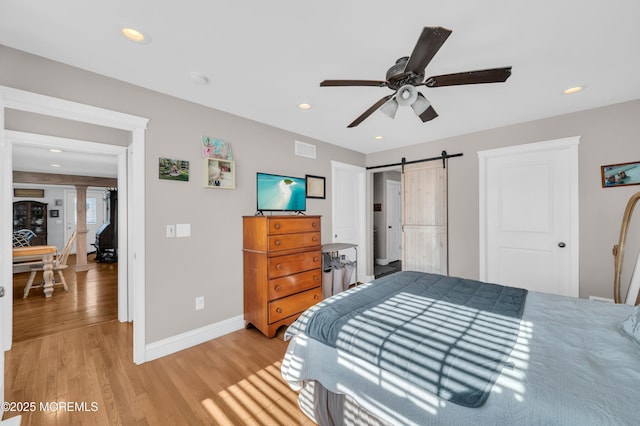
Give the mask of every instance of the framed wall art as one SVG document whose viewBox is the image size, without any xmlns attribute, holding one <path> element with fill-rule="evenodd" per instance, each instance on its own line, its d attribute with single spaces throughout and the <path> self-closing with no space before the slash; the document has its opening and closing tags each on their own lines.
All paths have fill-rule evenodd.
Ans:
<svg viewBox="0 0 640 426">
<path fill-rule="evenodd" d="M 172 159 L 168 158 L 159 158 L 159 179 L 167 180 L 184 181 L 189 181 L 189 161 Z"/>
<path fill-rule="evenodd" d="M 234 161 L 211 158 L 205 158 L 203 167 L 204 171 L 204 178 L 203 183 L 205 187 L 214 188 L 231 189 L 235 189 L 235 163 Z"/>
<path fill-rule="evenodd" d="M 602 187 L 615 187 L 633 185 L 640 185 L 640 161 L 632 162 L 607 165 L 601 166 L 601 179 Z"/>
<path fill-rule="evenodd" d="M 325 199 L 326 197 L 326 182 L 325 177 L 309 175 L 306 175 L 306 198 Z"/>
</svg>

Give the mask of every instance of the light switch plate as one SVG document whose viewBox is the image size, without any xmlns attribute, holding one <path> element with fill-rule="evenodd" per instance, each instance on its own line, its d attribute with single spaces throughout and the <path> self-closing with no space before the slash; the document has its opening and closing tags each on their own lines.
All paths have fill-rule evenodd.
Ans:
<svg viewBox="0 0 640 426">
<path fill-rule="evenodd" d="M 179 237 L 190 237 L 191 235 L 191 229 L 190 224 L 177 224 L 176 227 L 176 236 Z"/>
<path fill-rule="evenodd" d="M 166 230 L 166 237 L 168 238 L 172 238 L 176 236 L 176 229 L 175 225 L 167 225 Z"/>
</svg>

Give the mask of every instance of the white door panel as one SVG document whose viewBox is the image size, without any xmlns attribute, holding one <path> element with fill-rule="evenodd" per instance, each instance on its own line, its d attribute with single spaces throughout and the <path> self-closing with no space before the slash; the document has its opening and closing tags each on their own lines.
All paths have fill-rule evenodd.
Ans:
<svg viewBox="0 0 640 426">
<path fill-rule="evenodd" d="M 481 225 L 486 226 L 481 231 L 481 280 L 544 292 L 578 297 L 577 268 L 577 195 L 572 192 L 577 190 L 577 143 L 575 151 L 569 148 L 574 145 L 552 141 L 548 143 L 524 145 L 518 150 L 513 147 L 479 153 L 481 161 Z"/>
<path fill-rule="evenodd" d="M 333 203 L 332 214 L 332 242 L 350 243 L 358 245 L 357 250 L 350 249 L 340 254 L 345 254 L 352 260 L 357 260 L 357 275 L 359 280 L 366 276 L 366 263 L 362 254 L 367 252 L 365 226 L 365 176 L 366 168 L 355 166 L 349 164 L 332 161 L 332 199 Z M 357 254 L 358 259 L 354 259 Z"/>
</svg>

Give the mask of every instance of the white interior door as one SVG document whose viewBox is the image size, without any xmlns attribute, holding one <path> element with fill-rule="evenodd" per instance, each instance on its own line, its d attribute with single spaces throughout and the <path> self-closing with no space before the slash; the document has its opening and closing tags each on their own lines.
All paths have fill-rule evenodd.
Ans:
<svg viewBox="0 0 640 426">
<path fill-rule="evenodd" d="M 391 262 L 402 259 L 402 230 L 401 213 L 402 209 L 401 204 L 401 182 L 392 180 L 386 180 L 386 206 L 387 210 L 386 214 L 387 224 L 387 254 L 386 258 Z"/>
<path fill-rule="evenodd" d="M 332 161 L 332 242 L 350 243 L 358 245 L 357 251 L 358 255 L 357 264 L 358 277 L 361 279 L 366 276 L 366 266 L 363 255 L 367 253 L 365 227 L 365 178 L 366 172 L 365 168 L 343 163 Z M 355 250 L 350 250 L 350 253 L 344 252 L 353 260 Z"/>
<path fill-rule="evenodd" d="M 447 196 L 447 185 L 446 170 L 439 161 L 433 161 L 406 165 L 402 176 L 403 210 L 403 258 L 402 269 L 448 275 Z"/>
<path fill-rule="evenodd" d="M 481 190 L 481 265 L 481 279 L 490 282 L 525 288 L 530 290 L 577 297 L 579 288 L 577 279 L 578 275 L 577 140 L 573 143 L 563 140 L 495 150 L 480 152 Z"/>
</svg>

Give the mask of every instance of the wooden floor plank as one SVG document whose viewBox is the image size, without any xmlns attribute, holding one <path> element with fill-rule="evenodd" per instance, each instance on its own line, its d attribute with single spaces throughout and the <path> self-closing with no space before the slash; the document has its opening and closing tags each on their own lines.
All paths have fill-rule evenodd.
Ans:
<svg viewBox="0 0 640 426">
<path fill-rule="evenodd" d="M 5 354 L 5 400 L 34 402 L 38 409 L 30 412 L 4 412 L 4 419 L 21 414 L 24 425 L 313 425 L 311 421 L 302 414 L 297 405 L 297 396 L 280 377 L 280 363 L 287 345 L 280 336 L 269 340 L 255 329 L 241 330 L 174 354 L 139 365 L 134 364 L 132 351 L 133 325 L 117 322 L 117 264 L 97 264 L 90 262 L 87 273 L 66 274 L 69 293 L 57 286 L 52 299 L 44 299 L 40 289 L 34 289 L 26 300 L 21 297 L 28 274 L 14 276 L 14 343 L 12 349 Z M 44 410 L 40 408 L 51 404 L 78 403 L 80 410 Z"/>
</svg>

